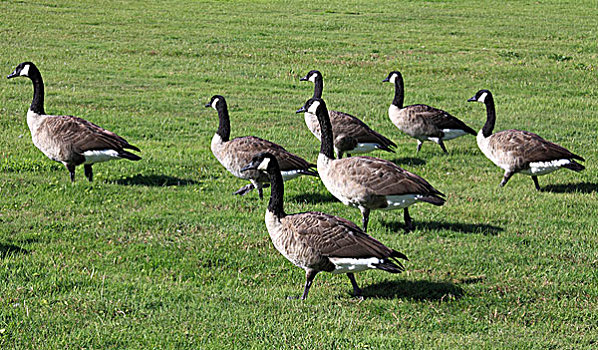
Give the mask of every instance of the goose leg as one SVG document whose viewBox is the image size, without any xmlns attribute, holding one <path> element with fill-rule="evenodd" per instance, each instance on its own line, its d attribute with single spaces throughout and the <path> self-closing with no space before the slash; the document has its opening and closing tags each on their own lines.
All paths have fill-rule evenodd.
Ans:
<svg viewBox="0 0 598 350">
<path fill-rule="evenodd" d="M 356 281 L 353 273 L 347 273 L 347 277 L 349 278 L 353 288 L 353 292 L 354 296 L 359 297 L 363 296 L 362 295 L 362 292 L 358 285 Z"/>
<path fill-rule="evenodd" d="M 367 232 L 367 228 L 369 220 L 370 209 L 368 208 L 360 208 L 362 215 L 362 223 L 364 232 Z"/>
<path fill-rule="evenodd" d="M 310 288 L 315 277 L 318 272 L 314 270 L 307 270 L 306 273 L 306 281 L 303 294 L 301 298 L 303 300 L 305 300 L 307 298 L 309 291 Z"/>
<path fill-rule="evenodd" d="M 71 183 L 74 183 L 75 179 L 75 165 L 69 164 L 67 164 L 65 165 L 70 174 L 70 177 Z"/>
<path fill-rule="evenodd" d="M 93 177 L 93 173 L 92 166 L 91 164 L 85 164 L 84 167 L 84 173 L 87 178 L 88 178 L 89 182 L 92 182 Z"/>
<path fill-rule="evenodd" d="M 408 210 L 408 208 L 404 208 L 404 219 L 406 228 L 406 232 L 409 232 L 413 230 L 414 228 L 411 217 L 410 216 Z"/>
<path fill-rule="evenodd" d="M 536 176 L 531 176 L 533 181 L 535 185 L 536 190 L 540 191 L 540 186 L 538 181 L 538 177 Z"/>
<path fill-rule="evenodd" d="M 442 139 L 439 139 L 438 143 L 441 148 L 445 154 L 448 154 L 448 152 L 446 148 Z"/>
<path fill-rule="evenodd" d="M 501 187 L 504 187 L 512 176 L 513 176 L 514 172 L 510 171 L 505 171 L 503 179 L 500 184 Z"/>
<path fill-rule="evenodd" d="M 423 144 L 424 143 L 420 140 L 417 140 L 418 144 L 417 145 L 417 149 L 416 153 L 420 153 L 418 152 L 420 151 Z"/>
</svg>

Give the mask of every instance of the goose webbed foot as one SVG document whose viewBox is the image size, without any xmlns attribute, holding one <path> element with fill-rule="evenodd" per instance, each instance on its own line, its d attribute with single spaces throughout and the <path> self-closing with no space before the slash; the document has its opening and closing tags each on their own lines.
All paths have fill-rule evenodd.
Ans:
<svg viewBox="0 0 598 350">
<path fill-rule="evenodd" d="M 347 277 L 349 278 L 353 288 L 353 295 L 358 298 L 363 299 L 364 299 L 362 292 L 358 285 L 356 281 L 353 273 L 347 273 Z"/>
</svg>

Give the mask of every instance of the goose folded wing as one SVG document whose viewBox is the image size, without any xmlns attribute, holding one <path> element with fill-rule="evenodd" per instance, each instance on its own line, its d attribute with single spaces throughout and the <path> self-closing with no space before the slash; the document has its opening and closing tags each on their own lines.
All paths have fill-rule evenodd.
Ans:
<svg viewBox="0 0 598 350">
<path fill-rule="evenodd" d="M 231 146 L 233 146 L 238 156 L 249 161 L 251 160 L 253 156 L 261 152 L 268 152 L 273 154 L 277 159 L 281 170 L 308 169 L 314 166 L 303 159 L 287 151 L 281 146 L 270 141 L 252 136 L 247 136 L 231 140 Z"/>
<path fill-rule="evenodd" d="M 332 111 L 329 113 L 332 121 L 333 121 L 333 133 L 336 135 L 344 134 L 349 135 L 361 143 L 378 143 L 384 146 L 390 146 L 397 147 L 393 142 L 377 132 L 371 129 L 369 126 L 359 119 L 347 113 L 336 111 Z"/>
<path fill-rule="evenodd" d="M 421 106 L 418 113 L 430 123 L 440 129 L 453 129 L 464 130 L 475 135 L 475 131 L 469 127 L 463 122 L 446 111 L 429 106 L 425 105 L 417 105 Z"/>
<path fill-rule="evenodd" d="M 499 147 L 505 151 L 510 153 L 513 157 L 517 157 L 526 163 L 549 161 L 560 159 L 573 159 L 584 160 L 583 158 L 570 152 L 570 151 L 561 146 L 546 140 L 534 133 L 517 130 L 506 130 L 493 135 L 491 141 L 495 147 Z"/>
<path fill-rule="evenodd" d="M 366 234 L 355 224 L 345 219 L 318 212 L 310 212 L 298 214 L 290 215 L 286 217 L 286 224 L 290 230 L 295 233 L 295 236 L 299 243 L 317 251 L 322 255 L 329 257 L 352 258 L 367 258 L 371 257 L 384 258 L 391 256 L 395 252 L 370 236 Z"/>
</svg>

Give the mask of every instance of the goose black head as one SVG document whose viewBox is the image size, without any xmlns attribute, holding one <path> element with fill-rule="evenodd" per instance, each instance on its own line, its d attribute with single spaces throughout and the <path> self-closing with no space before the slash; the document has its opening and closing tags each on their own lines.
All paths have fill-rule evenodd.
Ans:
<svg viewBox="0 0 598 350">
<path fill-rule="evenodd" d="M 477 102 L 484 103 L 487 101 L 488 97 L 492 98 L 492 95 L 490 91 L 486 89 L 481 89 L 483 90 L 480 90 L 472 97 L 467 100 L 469 102 Z"/>
<path fill-rule="evenodd" d="M 7 79 L 9 79 L 21 76 L 25 77 L 29 77 L 31 78 L 35 73 L 36 71 L 39 75 L 39 72 L 36 66 L 31 62 L 24 62 L 17 65 L 17 66 L 13 72 L 7 76 Z"/>
<path fill-rule="evenodd" d="M 389 75 L 382 81 L 385 82 L 390 82 L 394 84 L 397 80 L 397 78 L 402 79 L 402 76 L 400 72 L 396 71 L 393 71 L 389 73 Z"/>
<path fill-rule="evenodd" d="M 257 154 L 252 158 L 251 162 L 241 169 L 241 173 L 250 170 L 256 170 L 266 172 L 274 167 L 276 167 L 278 164 L 275 156 L 270 153 L 266 152 L 262 152 Z"/>
<path fill-rule="evenodd" d="M 312 98 L 308 100 L 307 100 L 305 104 L 300 109 L 295 112 L 298 113 L 302 113 L 307 112 L 312 114 L 317 115 L 317 112 L 326 108 L 326 106 L 324 100 L 320 98 Z"/>
<path fill-rule="evenodd" d="M 320 79 L 322 78 L 322 74 L 317 70 L 310 70 L 312 71 L 308 72 L 306 76 L 300 79 L 300 81 L 310 81 L 315 83 L 316 79 L 320 78 Z"/>
<path fill-rule="evenodd" d="M 219 107 L 226 106 L 226 101 L 224 97 L 220 95 L 215 95 L 211 98 L 210 102 L 205 105 L 205 107 L 211 107 L 215 109 L 216 110 L 218 110 Z"/>
</svg>

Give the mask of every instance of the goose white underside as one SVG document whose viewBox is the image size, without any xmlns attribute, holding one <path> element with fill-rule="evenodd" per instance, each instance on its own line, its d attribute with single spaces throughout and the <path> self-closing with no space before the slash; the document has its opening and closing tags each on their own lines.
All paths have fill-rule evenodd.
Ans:
<svg viewBox="0 0 598 350">
<path fill-rule="evenodd" d="M 467 134 L 468 133 L 463 130 L 459 129 L 442 129 L 442 131 L 444 134 L 443 140 L 450 140 Z"/>
<path fill-rule="evenodd" d="M 350 273 L 362 271 L 370 269 L 376 269 L 375 264 L 379 264 L 383 262 L 383 260 L 375 257 L 368 258 L 328 258 L 335 266 L 335 270 L 330 273 L 337 274 Z"/>
<path fill-rule="evenodd" d="M 87 151 L 83 153 L 85 160 L 84 164 L 92 164 L 122 158 L 118 154 L 118 152 L 114 150 L 109 149 L 107 150 L 99 150 Z"/>
<path fill-rule="evenodd" d="M 283 178 L 283 181 L 287 181 L 298 177 L 303 175 L 303 173 L 299 170 L 291 170 L 287 171 L 281 171 L 281 174 Z"/>
<path fill-rule="evenodd" d="M 376 143 L 358 143 L 356 147 L 354 149 L 350 150 L 346 150 L 345 153 L 356 154 L 368 153 L 375 150 L 380 148 L 380 145 Z"/>
<path fill-rule="evenodd" d="M 529 164 L 530 168 L 525 170 L 522 170 L 521 173 L 533 176 L 544 175 L 550 173 L 559 169 L 565 165 L 570 164 L 572 160 L 566 159 L 560 159 L 556 160 L 543 162 L 533 162 Z"/>
<path fill-rule="evenodd" d="M 417 202 L 422 196 L 418 194 L 408 194 L 406 195 L 402 195 L 386 196 L 387 207 L 380 209 L 383 210 L 393 210 L 405 208 Z"/>
</svg>

